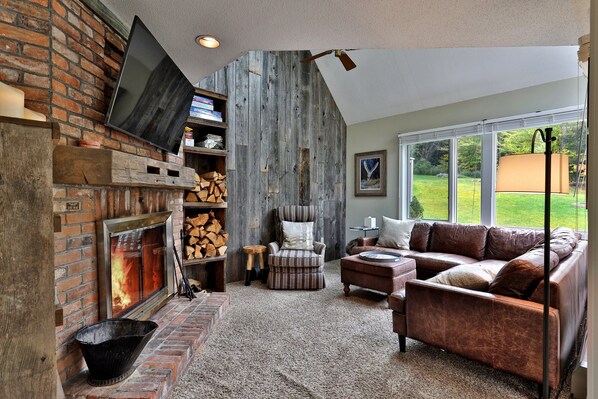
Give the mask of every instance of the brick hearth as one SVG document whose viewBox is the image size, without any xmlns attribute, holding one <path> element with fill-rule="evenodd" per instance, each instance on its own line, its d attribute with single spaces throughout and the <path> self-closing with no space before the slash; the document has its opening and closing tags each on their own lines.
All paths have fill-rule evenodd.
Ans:
<svg viewBox="0 0 598 399">
<path fill-rule="evenodd" d="M 126 381 L 107 387 L 93 387 L 86 383 L 87 372 L 82 373 L 64 387 L 66 399 L 109 399 L 113 398 L 124 399 L 158 399 L 168 397 L 176 383 L 203 348 L 204 344 L 228 308 L 229 302 L 229 295 L 225 293 L 213 293 L 209 294 L 200 294 L 192 302 L 185 298 L 174 298 L 151 318 L 158 323 L 159 327 L 135 364 L 136 370 Z"/>
</svg>

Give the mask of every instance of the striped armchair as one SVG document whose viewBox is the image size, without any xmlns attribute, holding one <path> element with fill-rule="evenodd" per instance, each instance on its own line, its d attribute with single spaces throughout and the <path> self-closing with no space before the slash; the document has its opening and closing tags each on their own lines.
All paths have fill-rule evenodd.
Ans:
<svg viewBox="0 0 598 399">
<path fill-rule="evenodd" d="M 314 236 L 314 246 L 313 250 L 280 249 L 284 240 L 282 228 L 282 221 L 297 222 L 317 222 L 316 206 L 286 206 L 277 208 L 277 242 L 269 243 L 269 254 L 268 258 L 269 270 L 267 286 L 272 289 L 320 289 L 325 287 L 324 270 L 324 257 L 326 245 L 316 241 Z"/>
</svg>

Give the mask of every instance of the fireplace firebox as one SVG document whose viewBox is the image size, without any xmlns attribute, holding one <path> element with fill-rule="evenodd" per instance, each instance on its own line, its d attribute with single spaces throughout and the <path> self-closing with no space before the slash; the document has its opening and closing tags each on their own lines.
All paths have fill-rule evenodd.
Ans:
<svg viewBox="0 0 598 399">
<path fill-rule="evenodd" d="M 163 306 L 174 293 L 173 276 L 174 271 L 172 221 L 171 211 L 107 220 L 97 223 L 98 241 L 98 271 L 100 319 L 117 318 L 128 318 L 145 320 Z"/>
</svg>

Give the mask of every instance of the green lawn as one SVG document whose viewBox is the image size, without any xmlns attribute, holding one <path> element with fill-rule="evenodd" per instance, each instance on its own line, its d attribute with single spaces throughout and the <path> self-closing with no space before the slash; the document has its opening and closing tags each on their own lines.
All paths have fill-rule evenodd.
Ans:
<svg viewBox="0 0 598 399">
<path fill-rule="evenodd" d="M 538 194 L 497 193 L 496 218 L 496 224 L 503 226 L 516 226 L 543 227 L 544 217 L 544 195 Z M 434 176 L 414 175 L 413 194 L 417 197 L 424 209 L 424 219 L 448 220 L 448 179 Z M 574 229 L 587 230 L 587 210 L 582 206 L 576 206 L 576 202 L 585 203 L 585 191 L 580 193 L 579 198 L 574 198 L 572 190 L 570 195 L 560 195 L 552 194 L 551 199 L 551 227 L 566 226 Z M 466 178 L 459 178 L 457 187 L 458 197 L 457 202 L 458 222 L 465 223 L 480 223 L 480 179 Z"/>
</svg>

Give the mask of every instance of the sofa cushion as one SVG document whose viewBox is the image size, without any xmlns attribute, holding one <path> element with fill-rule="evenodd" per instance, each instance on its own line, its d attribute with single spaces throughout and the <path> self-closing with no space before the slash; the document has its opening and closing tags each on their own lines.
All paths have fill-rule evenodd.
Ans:
<svg viewBox="0 0 598 399">
<path fill-rule="evenodd" d="M 458 265 L 464 264 L 477 263 L 476 259 L 464 256 L 447 253 L 427 252 L 423 253 L 417 253 L 406 255 L 404 255 L 415 260 L 417 264 L 418 274 L 420 269 L 423 269 L 438 273 Z"/>
<path fill-rule="evenodd" d="M 524 299 L 528 299 L 544 275 L 544 250 L 540 248 L 536 248 L 510 261 L 503 267 L 490 284 L 488 292 L 501 295 Z M 559 262 L 558 255 L 551 251 L 550 262 L 550 270 L 557 266 Z"/>
<path fill-rule="evenodd" d="M 497 259 L 509 261 L 525 253 L 543 240 L 544 236 L 543 231 L 530 229 L 522 229 L 499 227 L 491 227 L 488 231 L 485 256 L 486 259 Z"/>
<path fill-rule="evenodd" d="M 493 281 L 496 275 L 503 266 L 499 264 L 494 265 L 490 264 L 485 264 L 476 263 L 472 264 L 459 265 L 438 274 L 427 281 L 430 282 L 458 287 L 480 291 L 487 291 L 490 283 Z"/>
<path fill-rule="evenodd" d="M 409 249 L 420 252 L 426 252 L 428 247 L 430 232 L 432 228 L 432 224 L 425 222 L 416 222 L 413 227 L 409 244 Z"/>
<path fill-rule="evenodd" d="M 408 250 L 410 242 L 411 232 L 414 226 L 415 222 L 414 220 L 404 220 L 406 221 L 397 220 L 383 216 L 378 239 L 376 246 L 382 246 L 380 247 L 403 249 Z"/>
<path fill-rule="evenodd" d="M 487 232 L 488 228 L 482 225 L 472 225 L 453 223 L 442 223 L 436 222 L 432 228 L 429 249 L 429 251 L 443 253 L 461 255 L 479 260 L 484 259 Z"/>
</svg>

